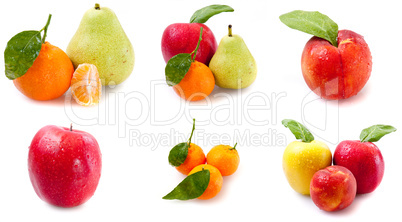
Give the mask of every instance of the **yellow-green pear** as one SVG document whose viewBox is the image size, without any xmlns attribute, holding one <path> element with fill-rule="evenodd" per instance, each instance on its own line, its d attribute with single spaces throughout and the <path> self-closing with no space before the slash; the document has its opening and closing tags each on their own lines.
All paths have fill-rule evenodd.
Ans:
<svg viewBox="0 0 402 222">
<path fill-rule="evenodd" d="M 232 35 L 232 27 L 233 26 L 229 25 L 229 31 L 228 35 L 223 37 L 220 42 L 217 50 L 210 62 L 209 67 L 214 75 L 216 83 L 219 87 L 226 88 L 236 89 L 245 88 L 249 86 L 253 83 L 256 78 L 257 72 L 257 67 L 256 62 L 254 58 L 250 52 L 243 39 L 238 35 Z"/>
<path fill-rule="evenodd" d="M 113 11 L 106 7 L 100 7 L 99 4 L 95 4 L 95 7 L 90 9 L 85 13 L 77 30 L 70 42 L 66 50 L 67 54 L 76 68 L 81 63 L 88 63 L 93 64 L 97 67 L 103 85 L 116 85 L 126 80 L 133 71 L 135 58 L 132 45 L 124 31 L 117 17 Z"/>
</svg>

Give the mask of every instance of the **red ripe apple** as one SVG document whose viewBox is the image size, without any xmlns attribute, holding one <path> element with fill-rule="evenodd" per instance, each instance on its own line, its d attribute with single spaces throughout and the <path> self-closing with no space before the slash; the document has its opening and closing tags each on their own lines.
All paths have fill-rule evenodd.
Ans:
<svg viewBox="0 0 402 222">
<path fill-rule="evenodd" d="M 303 76 L 309 88 L 320 97 L 327 99 L 334 100 L 345 99 L 355 95 L 364 87 L 370 76 L 372 68 L 372 57 L 368 46 L 362 36 L 352 31 L 346 30 L 339 30 L 337 39 L 338 47 L 333 46 L 330 42 L 321 38 L 315 36 L 310 39 L 305 46 L 302 55 L 301 63 Z"/>
<path fill-rule="evenodd" d="M 337 146 L 335 150 L 333 159 L 334 165 L 338 165 L 343 166 L 347 168 L 352 172 L 356 179 L 357 183 L 357 193 L 360 194 L 369 193 L 373 191 L 377 188 L 381 181 L 383 177 L 384 171 L 384 161 L 381 152 L 375 144 L 371 142 L 362 142 L 358 140 L 347 140 L 342 142 Z"/>
<path fill-rule="evenodd" d="M 72 207 L 77 206 L 87 201 L 94 193 L 97 187 L 101 174 L 101 154 L 98 143 L 94 137 L 88 133 L 63 127 L 50 125 L 44 127 L 37 132 L 33 139 L 29 148 L 28 163 L 29 176 L 35 191 L 41 199 L 53 205 L 63 207 Z"/>
<path fill-rule="evenodd" d="M 211 59 L 215 53 L 217 48 L 217 42 L 212 32 L 206 25 L 199 23 L 177 23 L 169 25 L 165 30 L 162 37 L 161 46 L 163 56 L 166 63 L 174 56 L 181 53 L 189 53 L 193 52 L 197 45 L 199 39 L 200 33 L 200 28 L 203 27 L 202 39 L 196 56 L 196 60 L 208 66 Z"/>
<path fill-rule="evenodd" d="M 316 206 L 323 210 L 328 211 L 337 211 L 343 209 L 347 207 L 352 203 L 355 198 L 356 194 L 356 180 L 353 174 L 347 168 L 340 166 L 330 166 L 324 169 L 318 171 L 313 175 L 310 186 L 310 195 L 312 199 Z"/>
</svg>

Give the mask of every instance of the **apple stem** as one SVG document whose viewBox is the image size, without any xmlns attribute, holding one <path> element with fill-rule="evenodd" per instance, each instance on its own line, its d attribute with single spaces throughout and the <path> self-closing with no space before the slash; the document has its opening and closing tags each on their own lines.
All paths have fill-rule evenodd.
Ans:
<svg viewBox="0 0 402 222">
<path fill-rule="evenodd" d="M 228 27 L 228 36 L 231 37 L 232 37 L 232 27 L 231 23 Z"/>
<path fill-rule="evenodd" d="M 95 3 L 95 8 L 96 10 L 100 10 L 100 6 L 99 3 Z"/>
<path fill-rule="evenodd" d="M 72 131 L 72 123 L 70 123 L 70 131 Z"/>
<path fill-rule="evenodd" d="M 191 140 L 193 135 L 193 133 L 195 129 L 195 119 L 193 119 L 193 126 L 190 137 L 188 141 L 189 146 L 191 144 Z"/>
<path fill-rule="evenodd" d="M 197 45 L 195 49 L 191 54 L 193 54 L 192 61 L 193 62 L 195 61 L 196 55 L 197 52 L 200 45 L 200 43 L 202 39 L 203 27 L 201 27 L 200 30 L 200 34 L 199 39 Z"/>
<path fill-rule="evenodd" d="M 233 146 L 235 147 L 233 147 L 228 150 L 236 150 L 237 143 Z"/>
</svg>

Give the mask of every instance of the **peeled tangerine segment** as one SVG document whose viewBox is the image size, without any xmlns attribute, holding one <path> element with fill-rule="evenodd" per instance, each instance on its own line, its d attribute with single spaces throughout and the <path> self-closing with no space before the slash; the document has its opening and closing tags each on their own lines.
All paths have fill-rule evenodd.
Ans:
<svg viewBox="0 0 402 222">
<path fill-rule="evenodd" d="M 72 78 L 71 83 L 71 89 L 72 95 L 76 102 L 81 105 L 86 106 L 94 105 L 99 103 L 101 95 L 102 86 L 98 71 L 95 65 L 89 64 L 84 63 L 79 65 L 75 71 Z"/>
</svg>

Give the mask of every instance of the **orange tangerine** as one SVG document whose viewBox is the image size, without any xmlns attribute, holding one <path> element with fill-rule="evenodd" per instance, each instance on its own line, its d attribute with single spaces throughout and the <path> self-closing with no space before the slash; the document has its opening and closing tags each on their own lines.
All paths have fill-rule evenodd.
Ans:
<svg viewBox="0 0 402 222">
<path fill-rule="evenodd" d="M 207 200 L 205 199 L 210 199 L 216 196 L 220 191 L 222 187 L 223 182 L 223 178 L 219 170 L 215 167 L 211 165 L 207 164 L 203 164 L 195 167 L 189 174 L 190 175 L 203 170 L 209 170 L 210 172 L 210 180 L 207 188 L 204 192 L 198 199 Z"/>
<path fill-rule="evenodd" d="M 204 99 L 213 91 L 215 84 L 215 79 L 210 69 L 204 64 L 195 60 L 191 65 L 189 70 L 179 84 L 173 86 L 174 91 L 182 98 L 189 101 L 196 101 Z"/>
<path fill-rule="evenodd" d="M 181 165 L 176 167 L 177 170 L 181 173 L 185 175 L 188 175 L 191 170 L 195 167 L 201 164 L 204 164 L 206 160 L 205 154 L 204 153 L 202 149 L 197 145 L 193 143 L 190 143 L 190 145 L 188 149 L 188 154 L 186 159 Z"/>
<path fill-rule="evenodd" d="M 98 104 L 100 100 L 101 94 L 102 86 L 98 71 L 95 65 L 91 64 L 84 63 L 79 65 L 75 71 L 72 78 L 71 83 L 71 92 L 73 97 L 77 103 L 84 106 L 88 106 Z"/>
<path fill-rule="evenodd" d="M 23 76 L 16 78 L 13 82 L 17 89 L 26 96 L 35 100 L 51 100 L 60 97 L 67 91 L 70 86 L 70 82 L 74 71 L 73 65 L 66 53 L 58 47 L 54 46 L 47 42 L 42 45 L 38 56 L 33 64 Z"/>
<path fill-rule="evenodd" d="M 228 176 L 233 174 L 237 169 L 239 165 L 240 160 L 239 155 L 236 149 L 236 148 L 237 143 L 234 147 L 232 147 L 228 145 L 218 145 L 212 148 L 207 155 L 207 163 L 212 165 L 219 169 L 220 173 L 221 171 L 222 176 Z"/>
</svg>

